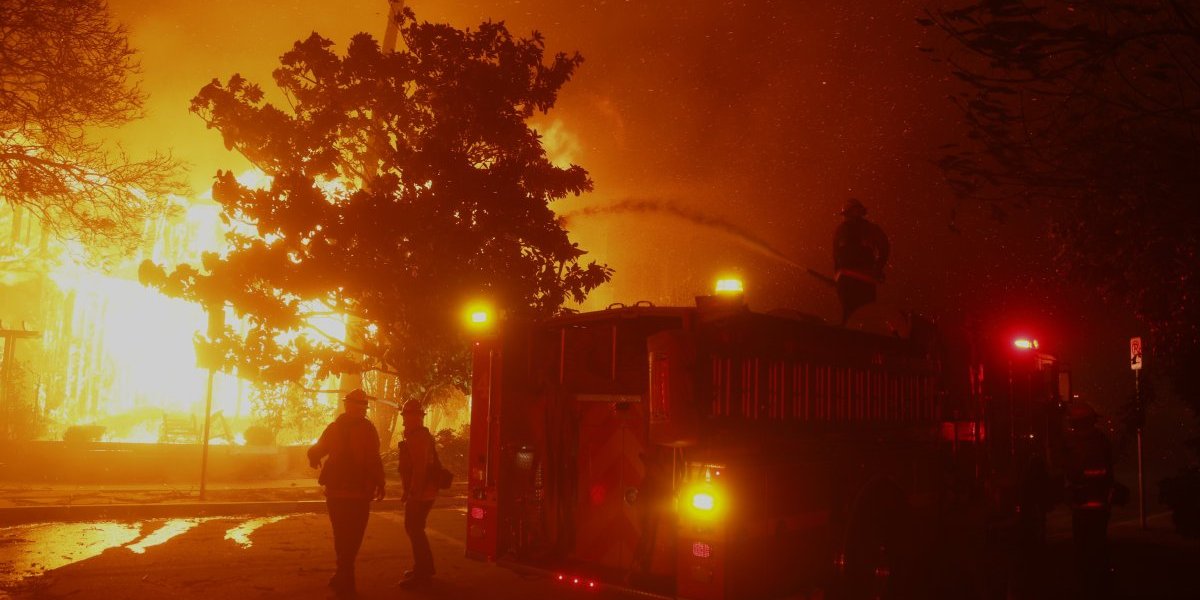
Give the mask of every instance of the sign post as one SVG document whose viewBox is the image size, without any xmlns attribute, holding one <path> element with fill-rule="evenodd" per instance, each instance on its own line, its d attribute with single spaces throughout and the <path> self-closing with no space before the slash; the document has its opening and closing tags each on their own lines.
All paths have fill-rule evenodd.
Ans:
<svg viewBox="0 0 1200 600">
<path fill-rule="evenodd" d="M 1136 434 L 1137 465 L 1138 479 L 1138 504 L 1140 525 L 1143 530 L 1148 529 L 1145 507 L 1145 496 L 1143 450 L 1143 431 L 1145 416 L 1145 410 L 1140 391 L 1140 374 L 1143 364 L 1143 347 L 1141 337 L 1132 337 L 1130 341 L 1130 366 L 1135 376 L 1135 402 L 1138 415 Z"/>
<path fill-rule="evenodd" d="M 206 354 L 202 361 L 207 368 L 207 377 L 205 399 L 205 416 L 202 437 L 202 458 L 199 495 L 200 500 L 206 500 L 206 487 L 211 417 L 211 409 L 213 394 L 214 377 L 218 359 L 214 345 L 223 335 L 224 331 L 224 304 L 212 304 L 207 307 L 208 324 L 205 348 Z"/>
</svg>

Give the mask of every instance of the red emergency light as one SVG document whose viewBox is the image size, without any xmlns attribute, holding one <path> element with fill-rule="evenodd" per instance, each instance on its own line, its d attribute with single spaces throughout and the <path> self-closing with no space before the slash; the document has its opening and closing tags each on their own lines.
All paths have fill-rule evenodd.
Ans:
<svg viewBox="0 0 1200 600">
<path fill-rule="evenodd" d="M 1018 349 L 1025 350 L 1038 349 L 1039 345 L 1037 340 L 1025 337 L 1021 337 L 1014 340 L 1013 345 Z"/>
</svg>

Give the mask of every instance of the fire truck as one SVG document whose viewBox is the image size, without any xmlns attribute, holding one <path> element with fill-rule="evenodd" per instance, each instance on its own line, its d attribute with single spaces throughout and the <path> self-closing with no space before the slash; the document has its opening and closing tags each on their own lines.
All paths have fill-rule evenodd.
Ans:
<svg viewBox="0 0 1200 600">
<path fill-rule="evenodd" d="M 861 598 L 934 596 L 967 597 L 995 582 L 1020 580 L 1022 557 L 1034 556 L 1044 525 L 1064 404 L 1070 397 L 1069 373 L 1030 338 L 993 344 L 963 337 L 958 341 L 917 319 L 903 334 L 856 331 L 797 313 L 751 311 L 735 285 L 732 291 L 697 298 L 696 306 L 662 307 L 643 302 L 525 324 L 509 323 L 475 341 L 467 506 L 467 556 L 545 574 L 571 587 L 621 586 L 661 596 L 692 599 L 767 598 L 819 589 L 834 597 Z"/>
</svg>

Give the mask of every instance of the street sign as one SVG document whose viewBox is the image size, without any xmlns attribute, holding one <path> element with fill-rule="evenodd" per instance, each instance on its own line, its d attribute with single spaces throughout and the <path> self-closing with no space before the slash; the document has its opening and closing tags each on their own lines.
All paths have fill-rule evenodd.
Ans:
<svg viewBox="0 0 1200 600">
<path fill-rule="evenodd" d="M 1130 339 L 1130 364 L 1132 370 L 1141 370 L 1143 363 L 1143 352 L 1142 341 L 1140 337 L 1134 337 Z"/>
</svg>

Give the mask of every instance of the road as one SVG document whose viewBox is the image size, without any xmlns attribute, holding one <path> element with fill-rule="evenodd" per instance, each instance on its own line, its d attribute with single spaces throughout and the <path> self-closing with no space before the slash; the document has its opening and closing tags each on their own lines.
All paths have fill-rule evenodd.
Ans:
<svg viewBox="0 0 1200 600">
<path fill-rule="evenodd" d="M 309 513 L 256 518 L 212 517 L 193 519 L 153 519 L 129 522 L 50 523 L 0 528 L 0 599 L 164 599 L 177 600 L 252 599 L 320 599 L 332 597 L 325 585 L 333 569 L 332 537 L 326 515 Z M 407 597 L 437 599 L 487 598 L 491 599 L 574 598 L 618 599 L 635 597 L 616 590 L 577 590 L 543 577 L 522 577 L 497 566 L 464 559 L 465 520 L 460 507 L 436 507 L 429 518 L 429 532 L 439 573 L 432 587 L 414 593 L 395 587 L 402 571 L 410 566 L 411 553 L 403 529 L 402 512 L 373 512 L 358 563 L 359 595 L 363 600 Z"/>
<path fill-rule="evenodd" d="M 333 556 L 330 528 L 324 513 L 248 517 L 158 518 L 122 522 L 106 521 L 20 525 L 0 528 L 0 600 L 33 599 L 143 599 L 200 600 L 247 598 L 300 600 L 332 598 L 325 585 L 332 572 Z M 411 560 L 401 512 L 374 511 L 359 560 L 359 598 L 497 599 L 628 600 L 641 597 L 612 588 L 595 591 L 571 588 L 545 577 L 520 576 L 494 565 L 464 559 L 465 521 L 461 501 L 449 500 L 430 514 L 429 529 L 439 573 L 434 586 L 417 592 L 402 590 L 395 585 Z M 1200 570 L 1200 544 L 1170 534 L 1169 515 L 1154 515 L 1149 533 L 1139 530 L 1135 519 L 1116 520 L 1111 528 L 1113 569 L 1112 598 L 1195 599 L 1196 577 Z M 1060 530 L 1051 536 L 1044 564 L 1047 581 L 1036 597 L 1059 600 L 1077 597 L 1072 588 L 1069 534 Z"/>
</svg>

